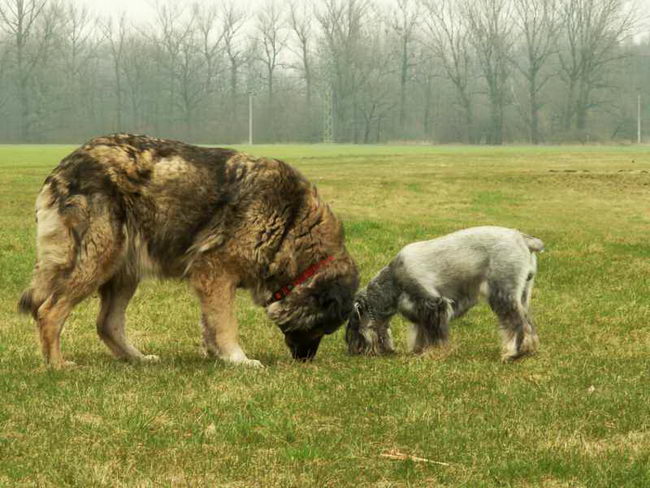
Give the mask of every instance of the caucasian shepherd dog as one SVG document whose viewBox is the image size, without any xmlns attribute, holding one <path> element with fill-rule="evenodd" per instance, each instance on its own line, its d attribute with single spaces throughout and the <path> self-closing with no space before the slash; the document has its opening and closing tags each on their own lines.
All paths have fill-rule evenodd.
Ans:
<svg viewBox="0 0 650 488">
<path fill-rule="evenodd" d="M 285 341 L 295 360 L 313 359 L 323 335 L 333 333 L 349 315 L 358 282 L 358 269 L 345 248 L 343 226 L 314 188 L 298 171 L 281 161 L 254 157 L 229 149 L 196 147 L 182 142 L 123 134 L 93 139 L 62 160 L 47 178 L 36 201 L 37 237 L 37 261 L 30 287 L 24 292 L 19 305 L 21 311 L 32 314 L 38 325 L 45 362 L 56 368 L 66 364 L 60 353 L 60 334 L 65 321 L 73 307 L 98 289 L 102 305 L 97 321 L 97 333 L 116 357 L 131 360 L 157 359 L 153 356 L 145 356 L 128 341 L 125 334 L 125 310 L 141 279 L 147 276 L 187 279 L 200 300 L 204 343 L 208 353 L 232 363 L 260 366 L 259 362 L 248 358 L 239 344 L 234 306 L 236 288 L 245 288 L 285 334 Z"/>
</svg>

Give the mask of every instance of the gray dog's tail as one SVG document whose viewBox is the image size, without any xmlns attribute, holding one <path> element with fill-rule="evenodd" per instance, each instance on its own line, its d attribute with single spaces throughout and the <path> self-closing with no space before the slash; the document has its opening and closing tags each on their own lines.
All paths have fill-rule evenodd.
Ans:
<svg viewBox="0 0 650 488">
<path fill-rule="evenodd" d="M 544 252 L 544 243 L 539 239 L 535 237 L 522 233 L 522 236 L 524 240 L 526 245 L 531 252 Z"/>
</svg>

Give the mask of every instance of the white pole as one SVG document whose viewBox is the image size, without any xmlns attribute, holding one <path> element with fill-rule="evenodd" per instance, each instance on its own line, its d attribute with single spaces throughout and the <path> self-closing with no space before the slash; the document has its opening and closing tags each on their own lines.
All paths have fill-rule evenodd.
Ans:
<svg viewBox="0 0 650 488">
<path fill-rule="evenodd" d="M 641 94 L 639 93 L 637 97 L 637 143 L 640 144 L 642 139 L 641 134 Z"/>
<path fill-rule="evenodd" d="M 252 92 L 249 92 L 249 145 L 253 145 L 253 97 Z"/>
</svg>

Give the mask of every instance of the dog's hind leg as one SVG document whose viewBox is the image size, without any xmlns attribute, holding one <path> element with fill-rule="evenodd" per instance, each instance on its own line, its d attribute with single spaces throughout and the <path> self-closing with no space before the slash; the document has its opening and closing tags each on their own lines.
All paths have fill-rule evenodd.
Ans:
<svg viewBox="0 0 650 488">
<path fill-rule="evenodd" d="M 127 276 L 124 272 L 118 274 L 99 288 L 99 292 L 101 300 L 101 308 L 97 320 L 97 331 L 100 338 L 117 358 L 131 361 L 144 360 L 157 360 L 158 356 L 150 355 L 145 355 L 136 348 L 128 341 L 125 331 L 125 313 L 129 302 L 138 287 L 138 278 Z"/>
<path fill-rule="evenodd" d="M 539 339 L 537 333 L 535 324 L 532 317 L 531 308 L 531 301 L 532 291 L 534 284 L 534 275 L 532 274 L 528 276 L 522 295 L 522 304 L 525 314 L 525 318 L 531 330 L 529 349 L 533 352 L 539 347 Z"/>
<path fill-rule="evenodd" d="M 54 294 L 49 296 L 45 302 L 41 305 L 36 313 L 36 319 L 38 327 L 42 352 L 47 364 L 56 370 L 66 366 L 74 365 L 74 362 L 64 361 L 62 356 L 60 346 L 60 336 L 65 322 L 73 307 L 72 303 L 65 297 L 58 297 Z"/>
<path fill-rule="evenodd" d="M 100 193 L 89 199 L 81 195 L 66 196 L 67 192 L 55 192 L 51 183 L 44 186 L 37 200 L 37 260 L 31 284 L 21 298 L 19 309 L 24 312 L 30 312 L 37 322 L 43 354 L 47 364 L 58 369 L 65 365 L 60 349 L 60 335 L 66 319 L 73 307 L 92 293 L 115 272 L 121 258 L 123 249 L 123 236 L 118 223 L 115 219 L 115 210 Z"/>
<path fill-rule="evenodd" d="M 48 289 L 52 290 L 45 300 L 34 313 L 38 327 L 41 345 L 45 361 L 50 366 L 57 369 L 74 363 L 63 360 L 60 348 L 60 337 L 65 322 L 73 307 L 95 291 L 101 281 L 101 277 L 96 274 L 97 268 L 94 264 L 90 265 L 83 259 L 79 259 L 71 273 L 62 272 L 56 273 L 49 273 L 52 278 L 52 283 L 40 285 L 42 289 Z"/>
<path fill-rule="evenodd" d="M 521 301 L 523 290 L 512 290 L 512 287 L 502 286 L 498 283 L 490 283 L 488 301 L 491 308 L 499 318 L 502 337 L 502 361 L 509 361 L 517 359 L 525 355 L 533 353 L 537 346 L 537 337 L 532 323 L 529 319 L 526 306 Z"/>
<path fill-rule="evenodd" d="M 248 358 L 239 344 L 238 337 L 238 326 L 235 314 L 235 296 L 237 279 L 214 269 L 215 265 L 211 263 L 200 263 L 190 274 L 190 281 L 200 300 L 202 315 L 201 323 L 203 328 L 203 334 L 204 344 L 208 354 L 219 358 L 228 363 L 256 367 L 263 367 L 259 361 Z"/>
</svg>

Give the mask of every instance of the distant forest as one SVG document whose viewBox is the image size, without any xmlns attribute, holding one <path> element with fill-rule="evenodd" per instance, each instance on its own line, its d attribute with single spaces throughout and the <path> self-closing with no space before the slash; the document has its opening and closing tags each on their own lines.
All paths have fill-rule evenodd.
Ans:
<svg viewBox="0 0 650 488">
<path fill-rule="evenodd" d="M 637 141 L 637 101 L 641 96 L 641 113 L 650 134 L 650 39 L 640 29 L 643 13 L 624 0 L 398 0 L 378 2 L 367 0 L 262 1 L 254 10 L 235 0 L 157 3 L 148 19 L 100 18 L 73 3 L 54 0 L 0 0 L 0 141 L 8 143 L 80 142 L 97 134 L 126 131 L 197 142 L 230 144 L 248 141 L 249 101 L 252 101 L 255 142 L 329 142 L 366 143 L 410 141 L 481 144 Z"/>
</svg>

